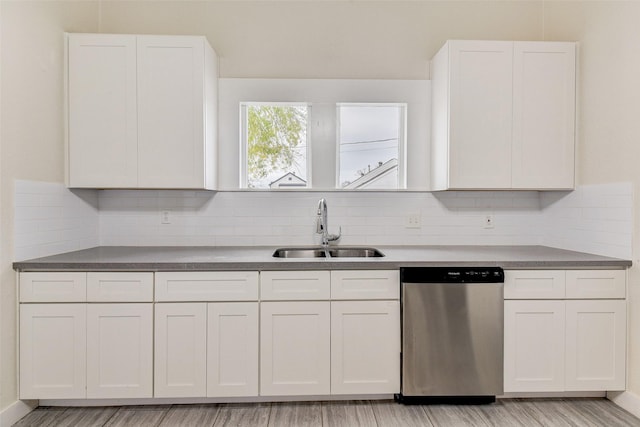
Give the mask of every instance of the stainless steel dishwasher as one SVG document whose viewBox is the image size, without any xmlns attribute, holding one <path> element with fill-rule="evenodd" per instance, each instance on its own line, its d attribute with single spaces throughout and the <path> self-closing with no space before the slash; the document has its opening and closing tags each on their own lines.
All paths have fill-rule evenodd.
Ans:
<svg viewBox="0 0 640 427">
<path fill-rule="evenodd" d="M 397 397 L 402 403 L 490 403 L 503 392 L 503 293 L 504 271 L 499 267 L 473 268 L 417 268 L 401 268 L 402 354 L 401 392 Z"/>
</svg>

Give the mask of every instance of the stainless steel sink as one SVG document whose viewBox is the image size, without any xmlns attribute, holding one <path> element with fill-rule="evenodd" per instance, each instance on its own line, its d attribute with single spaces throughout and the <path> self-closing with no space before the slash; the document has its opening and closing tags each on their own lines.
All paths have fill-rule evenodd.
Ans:
<svg viewBox="0 0 640 427">
<path fill-rule="evenodd" d="M 342 258 L 346 258 L 350 257 L 359 258 L 384 257 L 384 254 L 377 249 L 368 247 L 338 247 L 334 248 L 330 248 L 329 251 L 331 257 Z"/>
<path fill-rule="evenodd" d="M 369 247 L 330 247 L 327 251 L 321 247 L 304 248 L 287 247 L 276 249 L 272 257 L 285 258 L 361 258 L 384 257 L 384 254 L 377 249 Z"/>
<path fill-rule="evenodd" d="M 324 249 L 320 248 L 279 248 L 273 253 L 273 257 L 284 258 L 325 258 L 327 254 Z"/>
</svg>

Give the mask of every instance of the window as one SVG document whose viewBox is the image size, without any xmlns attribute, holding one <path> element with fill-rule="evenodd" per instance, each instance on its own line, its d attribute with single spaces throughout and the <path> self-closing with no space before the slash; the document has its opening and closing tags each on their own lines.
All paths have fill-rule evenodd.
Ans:
<svg viewBox="0 0 640 427">
<path fill-rule="evenodd" d="M 431 89 L 428 80 L 291 79 L 220 78 L 219 82 L 218 135 L 218 190 L 223 191 L 250 190 L 301 191 L 421 191 L 429 188 L 430 138 L 430 109 Z M 267 119 L 268 113 L 275 117 L 287 115 L 296 117 L 294 130 Z M 258 129 L 257 124 L 266 125 Z"/>
<path fill-rule="evenodd" d="M 243 187 L 255 189 L 280 189 L 305 188 L 310 187 L 308 169 L 308 122 L 309 108 L 307 104 L 301 103 L 242 103 L 241 108 L 243 147 L 246 151 L 245 156 L 246 162 L 244 166 Z"/>
<path fill-rule="evenodd" d="M 404 154 L 405 116 L 406 104 L 351 104 L 343 103 L 337 105 L 338 135 L 338 181 L 337 188 L 348 189 L 396 189 L 405 187 L 401 179 L 404 175 L 400 169 L 404 164 L 402 160 Z"/>
</svg>

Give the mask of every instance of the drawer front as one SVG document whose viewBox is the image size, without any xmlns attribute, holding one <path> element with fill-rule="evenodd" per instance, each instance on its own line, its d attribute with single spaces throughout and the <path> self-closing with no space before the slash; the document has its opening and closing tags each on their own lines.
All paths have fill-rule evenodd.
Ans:
<svg viewBox="0 0 640 427">
<path fill-rule="evenodd" d="M 87 274 L 84 272 L 25 272 L 20 274 L 19 278 L 20 284 L 20 302 L 86 302 L 86 280 Z"/>
<path fill-rule="evenodd" d="M 352 271 L 331 271 L 331 299 L 337 300 L 366 299 L 399 299 L 399 293 L 400 287 L 399 280 L 399 270 L 356 270 Z"/>
<path fill-rule="evenodd" d="M 161 301 L 254 301 L 258 299 L 258 272 L 253 271 L 249 272 L 160 272 L 155 274 L 155 301 Z"/>
<path fill-rule="evenodd" d="M 267 271 L 260 274 L 260 296 L 262 300 L 328 300 L 330 297 L 330 271 Z"/>
<path fill-rule="evenodd" d="M 87 275 L 87 300 L 90 302 L 153 302 L 153 273 L 147 272 L 138 273 L 128 272 L 89 272 Z"/>
<path fill-rule="evenodd" d="M 565 270 L 505 270 L 504 299 L 564 299 L 565 295 Z"/>
<path fill-rule="evenodd" d="M 571 299 L 621 299 L 626 297 L 626 270 L 570 270 L 566 272 L 566 298 Z"/>
</svg>

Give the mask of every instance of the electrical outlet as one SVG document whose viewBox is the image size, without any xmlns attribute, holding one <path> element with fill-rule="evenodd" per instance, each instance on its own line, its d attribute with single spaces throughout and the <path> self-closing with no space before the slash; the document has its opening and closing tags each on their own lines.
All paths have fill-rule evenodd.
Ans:
<svg viewBox="0 0 640 427">
<path fill-rule="evenodd" d="M 493 229 L 494 227 L 494 219 L 492 214 L 487 214 L 484 219 L 484 228 L 487 229 Z"/>
<path fill-rule="evenodd" d="M 421 218 L 420 213 L 409 213 L 406 218 L 406 222 L 405 227 L 408 228 L 412 228 L 417 229 L 421 228 Z"/>
<path fill-rule="evenodd" d="M 161 212 L 161 224 L 171 224 L 171 218 L 170 211 L 166 210 L 165 210 Z"/>
</svg>

